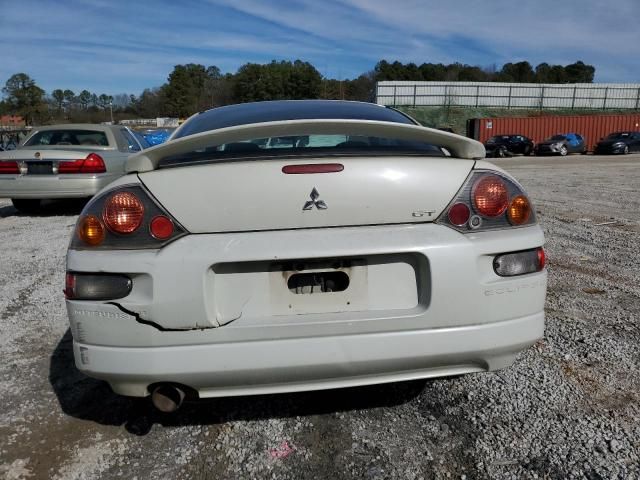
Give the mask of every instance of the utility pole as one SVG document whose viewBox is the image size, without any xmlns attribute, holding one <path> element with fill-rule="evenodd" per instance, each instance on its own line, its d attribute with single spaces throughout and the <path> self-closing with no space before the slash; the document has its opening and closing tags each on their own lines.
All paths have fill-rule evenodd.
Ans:
<svg viewBox="0 0 640 480">
<path fill-rule="evenodd" d="M 110 101 L 109 106 L 110 110 L 110 114 L 111 124 L 115 123 L 114 122 L 113 116 L 112 101 Z"/>
</svg>

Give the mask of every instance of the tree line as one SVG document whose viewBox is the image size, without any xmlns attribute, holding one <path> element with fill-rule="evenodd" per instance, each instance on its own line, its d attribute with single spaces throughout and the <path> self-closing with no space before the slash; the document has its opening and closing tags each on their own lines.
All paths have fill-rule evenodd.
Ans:
<svg viewBox="0 0 640 480">
<path fill-rule="evenodd" d="M 236 73 L 222 73 L 218 67 L 195 64 L 176 65 L 163 86 L 145 89 L 139 96 L 124 93 L 112 96 L 104 93 L 99 94 L 84 90 L 77 93 L 67 89 L 56 89 L 48 94 L 25 73 L 14 74 L 7 81 L 2 91 L 5 98 L 0 103 L 0 114 L 22 115 L 28 124 L 64 122 L 98 122 L 135 117 L 149 118 L 158 117 L 186 117 L 198 111 L 229 104 L 265 100 L 321 98 L 372 101 L 376 82 L 386 80 L 431 81 L 486 81 L 540 83 L 593 83 L 595 68 L 580 61 L 565 66 L 542 63 L 534 68 L 527 62 L 507 63 L 499 70 L 494 66 L 485 68 L 458 63 L 446 64 L 425 63 L 421 64 L 379 61 L 373 70 L 362 74 L 356 78 L 343 80 L 324 78 L 311 63 L 300 61 L 274 61 L 265 64 L 247 63 L 240 67 Z"/>
</svg>

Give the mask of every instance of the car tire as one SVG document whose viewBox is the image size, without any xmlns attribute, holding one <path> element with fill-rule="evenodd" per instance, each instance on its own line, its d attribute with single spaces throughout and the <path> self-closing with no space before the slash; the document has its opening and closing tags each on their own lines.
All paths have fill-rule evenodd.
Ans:
<svg viewBox="0 0 640 480">
<path fill-rule="evenodd" d="M 533 148 L 529 146 L 526 146 L 524 152 L 524 156 L 530 156 L 532 154 Z"/>
<path fill-rule="evenodd" d="M 495 152 L 495 157 L 500 158 L 504 158 L 506 157 L 506 153 L 504 148 L 497 148 Z"/>
<path fill-rule="evenodd" d="M 629 154 L 629 149 L 628 145 L 625 145 L 624 149 L 623 150 L 623 154 Z"/>
<path fill-rule="evenodd" d="M 27 214 L 34 214 L 39 212 L 41 203 L 41 199 L 10 199 L 13 205 L 19 212 Z"/>
</svg>

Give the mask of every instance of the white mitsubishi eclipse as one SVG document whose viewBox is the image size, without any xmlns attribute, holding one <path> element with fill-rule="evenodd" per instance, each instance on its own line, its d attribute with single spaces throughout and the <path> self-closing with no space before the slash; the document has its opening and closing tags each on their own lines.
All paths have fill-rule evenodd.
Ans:
<svg viewBox="0 0 640 480">
<path fill-rule="evenodd" d="M 89 376 L 106 380 L 118 395 L 151 396 L 155 406 L 164 411 L 176 410 L 185 396 L 195 398 L 325 389 L 490 371 L 510 365 L 517 354 L 543 336 L 546 282 L 544 238 L 530 200 L 516 180 L 484 159 L 484 147 L 474 140 L 421 126 L 398 111 L 373 104 L 338 101 L 279 101 L 226 106 L 194 115 L 177 130 L 168 143 L 141 152 L 127 160 L 127 173 L 97 194 L 80 215 L 67 253 L 66 295 L 77 367 Z"/>
</svg>

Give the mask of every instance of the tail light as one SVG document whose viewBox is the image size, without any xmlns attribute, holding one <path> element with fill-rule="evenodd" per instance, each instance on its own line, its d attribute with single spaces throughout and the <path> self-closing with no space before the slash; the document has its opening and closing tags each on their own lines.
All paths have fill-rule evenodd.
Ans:
<svg viewBox="0 0 640 480">
<path fill-rule="evenodd" d="M 90 246 L 95 246 L 99 245 L 104 241 L 105 235 L 105 228 L 99 218 L 94 215 L 85 215 L 80 220 L 77 227 L 78 235 L 84 243 Z"/>
<path fill-rule="evenodd" d="M 498 276 L 514 276 L 537 272 L 541 271 L 545 265 L 545 254 L 543 248 L 539 248 L 504 254 L 496 256 L 493 262 L 494 270 Z"/>
<path fill-rule="evenodd" d="M 504 213 L 508 205 L 508 193 L 506 185 L 502 178 L 496 175 L 487 175 L 482 177 L 474 183 L 472 190 L 472 203 L 478 213 L 485 217 L 496 217 Z"/>
<path fill-rule="evenodd" d="M 536 219 L 532 204 L 522 188 L 515 180 L 499 172 L 478 170 L 472 173 L 458 193 L 436 222 L 447 225 L 463 233 L 495 229 L 499 229 L 536 224 Z"/>
<path fill-rule="evenodd" d="M 521 225 L 527 222 L 531 214 L 531 207 L 529 201 L 527 197 L 523 195 L 518 195 L 511 200 L 508 211 L 507 216 L 510 222 L 514 225 Z"/>
<path fill-rule="evenodd" d="M 70 161 L 61 161 L 58 165 L 58 173 L 63 174 L 73 174 L 82 173 L 89 174 L 106 173 L 106 167 L 102 157 L 94 153 L 90 153 L 85 159 L 81 159 Z"/>
<path fill-rule="evenodd" d="M 130 192 L 118 192 L 111 195 L 107 200 L 103 208 L 103 219 L 108 229 L 115 233 L 124 234 L 129 234 L 135 231 L 139 227 L 142 222 L 144 214 L 144 206 L 137 196 Z"/>
<path fill-rule="evenodd" d="M 131 278 L 122 274 L 104 274 L 66 272 L 64 295 L 68 300 L 111 300 L 125 297 L 131 292 L 133 284 Z"/>
<path fill-rule="evenodd" d="M 76 233 L 71 240 L 70 249 L 145 249 L 158 248 L 188 233 L 141 185 L 124 185 L 106 192 L 93 198 L 81 214 L 76 225 Z"/>
<path fill-rule="evenodd" d="M 0 161 L 0 174 L 20 174 L 20 169 L 17 162 L 15 161 Z"/>
</svg>

